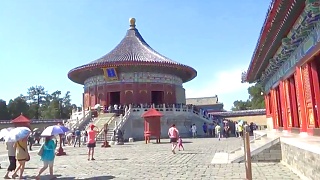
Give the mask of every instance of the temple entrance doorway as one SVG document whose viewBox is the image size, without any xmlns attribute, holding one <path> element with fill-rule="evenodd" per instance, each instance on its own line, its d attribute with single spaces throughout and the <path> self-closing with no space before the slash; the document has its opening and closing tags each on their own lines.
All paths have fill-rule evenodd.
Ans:
<svg viewBox="0 0 320 180">
<path fill-rule="evenodd" d="M 151 91 L 151 98 L 152 104 L 159 105 L 164 103 L 164 92 L 162 91 Z"/>
<path fill-rule="evenodd" d="M 113 105 L 112 106 L 116 104 L 119 105 L 120 105 L 120 92 L 109 92 L 109 105 Z"/>
</svg>

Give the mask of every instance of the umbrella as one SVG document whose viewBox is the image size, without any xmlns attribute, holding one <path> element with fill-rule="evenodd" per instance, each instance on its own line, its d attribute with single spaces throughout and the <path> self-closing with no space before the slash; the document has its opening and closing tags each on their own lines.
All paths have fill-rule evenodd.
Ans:
<svg viewBox="0 0 320 180">
<path fill-rule="evenodd" d="M 70 131 L 69 128 L 66 127 L 61 125 L 56 125 L 58 126 L 62 129 L 64 133 Z"/>
<path fill-rule="evenodd" d="M 61 128 L 61 127 L 57 125 L 52 125 L 54 126 L 49 126 L 42 132 L 41 136 L 55 136 L 60 134 L 64 134 L 64 132 Z"/>
<path fill-rule="evenodd" d="M 11 130 L 15 128 L 11 127 L 8 127 L 10 128 L 5 128 L 0 130 L 0 139 L 3 138 L 8 135 Z"/>
<path fill-rule="evenodd" d="M 243 125 L 244 121 L 243 120 L 239 120 L 238 124 L 241 125 Z"/>
<path fill-rule="evenodd" d="M 39 128 L 34 128 L 33 130 L 34 132 L 39 130 Z"/>
<path fill-rule="evenodd" d="M 16 128 L 15 128 L 10 131 L 6 137 L 5 135 L 5 141 L 8 142 L 16 142 L 25 138 L 28 137 L 31 131 L 29 128 L 25 127 L 18 127 Z"/>
<path fill-rule="evenodd" d="M 97 109 L 102 106 L 100 104 L 96 104 L 94 107 L 94 109 Z"/>
</svg>

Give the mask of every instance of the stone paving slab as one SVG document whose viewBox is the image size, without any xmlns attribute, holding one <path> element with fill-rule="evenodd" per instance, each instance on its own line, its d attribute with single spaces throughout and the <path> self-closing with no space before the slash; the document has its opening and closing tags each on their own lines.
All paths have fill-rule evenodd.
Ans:
<svg viewBox="0 0 320 180">
<path fill-rule="evenodd" d="M 234 138 L 219 140 L 206 138 L 208 139 L 185 139 L 185 151 L 177 151 L 177 154 L 172 154 L 170 150 L 170 145 L 167 140 L 163 140 L 163 144 L 145 144 L 142 142 L 138 142 L 115 146 L 108 148 L 101 148 L 99 145 L 96 149 L 96 161 L 88 161 L 86 154 L 86 147 L 70 147 L 66 148 L 67 156 L 56 157 L 54 170 L 59 179 L 71 180 L 74 179 L 99 179 L 103 180 L 110 179 L 132 180 L 137 179 L 150 179 L 154 180 L 159 179 L 181 180 L 186 179 L 200 180 L 225 179 L 244 179 L 245 173 L 244 164 L 223 164 L 215 165 L 211 164 L 211 160 L 216 152 L 226 152 L 241 146 L 241 140 Z M 267 179 L 273 180 L 282 179 L 301 179 L 280 163 L 264 163 L 260 164 L 254 163 L 252 166 L 254 179 L 264 180 Z M 29 179 L 34 178 L 42 164 L 39 157 L 35 153 L 31 153 L 31 159 L 27 164 L 28 169 L 25 172 Z M 48 176 L 43 176 L 42 179 L 48 179 Z M 1 169 L 3 175 L 6 169 Z"/>
</svg>

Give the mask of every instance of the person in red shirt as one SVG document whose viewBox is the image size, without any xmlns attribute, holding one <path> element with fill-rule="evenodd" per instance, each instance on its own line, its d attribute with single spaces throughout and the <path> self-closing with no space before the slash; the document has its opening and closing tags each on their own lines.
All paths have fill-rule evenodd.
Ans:
<svg viewBox="0 0 320 180">
<path fill-rule="evenodd" d="M 94 156 L 94 149 L 96 146 L 96 136 L 98 132 L 99 134 L 99 130 L 97 127 L 97 130 L 93 129 L 97 126 L 94 126 L 92 123 L 90 126 L 90 130 L 87 131 L 88 136 L 87 140 L 88 154 L 88 161 L 90 160 L 90 156 L 91 156 L 91 160 L 95 160 L 93 156 Z"/>
<path fill-rule="evenodd" d="M 169 128 L 168 133 L 169 139 L 170 137 L 170 142 L 172 145 L 172 153 L 175 154 L 175 150 L 177 146 L 177 141 L 179 136 L 179 132 L 177 128 L 176 129 L 175 124 L 172 124 L 171 128 Z"/>
</svg>

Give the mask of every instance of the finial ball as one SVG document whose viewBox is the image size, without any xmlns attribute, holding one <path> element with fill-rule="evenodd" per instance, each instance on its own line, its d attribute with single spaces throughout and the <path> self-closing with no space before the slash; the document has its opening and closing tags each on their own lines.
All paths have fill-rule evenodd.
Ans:
<svg viewBox="0 0 320 180">
<path fill-rule="evenodd" d="M 134 18 L 130 18 L 129 21 L 131 26 L 135 26 L 136 19 Z"/>
</svg>

